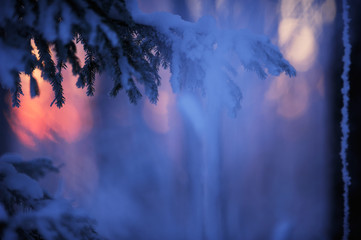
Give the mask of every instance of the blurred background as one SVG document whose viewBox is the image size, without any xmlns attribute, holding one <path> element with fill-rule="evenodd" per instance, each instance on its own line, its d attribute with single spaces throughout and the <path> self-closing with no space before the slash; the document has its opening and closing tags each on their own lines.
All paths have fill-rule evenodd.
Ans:
<svg viewBox="0 0 361 240">
<path fill-rule="evenodd" d="M 342 101 L 341 88 L 342 58 L 343 54 L 342 33 L 343 28 L 341 0 L 241 0 L 138 0 L 139 8 L 146 13 L 164 11 L 176 14 L 188 21 L 195 22 L 205 15 L 213 16 L 221 29 L 249 29 L 252 33 L 267 35 L 273 44 L 277 45 L 284 56 L 297 69 L 297 76 L 292 78 L 282 75 L 261 80 L 253 73 L 238 67 L 236 81 L 242 92 L 241 108 L 235 118 L 230 117 L 226 109 L 210 110 L 202 97 L 187 93 L 173 94 L 169 82 L 170 74 L 168 70 L 161 70 L 162 82 L 158 104 L 154 105 L 144 98 L 136 105 L 131 105 L 124 93 L 113 99 L 109 98 L 110 83 L 105 76 L 98 76 L 95 97 L 87 97 L 84 91 L 75 87 L 76 80 L 69 71 L 64 73 L 65 105 L 61 110 L 50 106 L 53 97 L 50 84 L 39 80 L 41 97 L 30 99 L 28 78 L 22 77 L 25 96 L 21 97 L 21 108 L 11 108 L 8 92 L 0 88 L 0 142 L 0 154 L 17 151 L 27 159 L 43 156 L 50 157 L 58 165 L 62 165 L 61 174 L 49 176 L 42 184 L 51 192 L 59 192 L 76 206 L 83 208 L 97 220 L 100 233 L 111 239 L 332 239 L 340 239 L 342 235 L 343 205 L 340 148 L 340 126 Z M 361 85 L 358 80 L 361 68 L 359 23 L 361 19 L 357 11 L 361 6 L 359 1 L 350 1 L 350 39 L 352 46 L 350 81 L 350 134 L 348 156 L 351 179 L 350 194 L 350 239 L 360 239 L 361 213 L 357 205 L 360 201 L 360 127 Z"/>
</svg>

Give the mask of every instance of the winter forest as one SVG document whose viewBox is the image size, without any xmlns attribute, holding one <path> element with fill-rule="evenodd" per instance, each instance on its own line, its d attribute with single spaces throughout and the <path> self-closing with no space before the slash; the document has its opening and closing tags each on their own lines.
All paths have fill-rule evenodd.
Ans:
<svg viewBox="0 0 361 240">
<path fill-rule="evenodd" d="M 359 29 L 361 2 L 345 0 L 30 0 L 1 0 L 0 13 L 0 239 L 9 240 L 18 239 L 45 240 L 49 239 L 216 240 L 296 240 L 361 239 L 361 176 L 360 150 L 361 134 L 361 85 L 358 79 L 361 73 L 360 33 Z"/>
</svg>

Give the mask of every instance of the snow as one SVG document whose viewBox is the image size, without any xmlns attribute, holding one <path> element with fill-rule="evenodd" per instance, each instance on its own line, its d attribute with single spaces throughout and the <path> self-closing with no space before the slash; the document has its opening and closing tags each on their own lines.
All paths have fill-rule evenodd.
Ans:
<svg viewBox="0 0 361 240">
<path fill-rule="evenodd" d="M 0 174 L 4 175 L 5 176 L 13 175 L 17 174 L 17 172 L 15 168 L 10 164 L 4 162 L 0 162 Z"/>
<path fill-rule="evenodd" d="M 0 203 L 0 222 L 4 222 L 7 221 L 8 217 L 7 213 L 3 205 L 3 204 Z"/>
<path fill-rule="evenodd" d="M 174 93 L 183 90 L 199 91 L 203 93 L 211 92 L 209 88 L 212 84 L 212 78 L 205 77 L 208 67 L 215 67 L 219 69 L 218 75 L 224 83 L 228 81 L 228 75 L 223 70 L 229 63 L 229 56 L 237 55 L 239 60 L 238 64 L 251 71 L 256 71 L 261 78 L 265 78 L 267 74 L 278 75 L 283 72 L 291 76 L 295 76 L 295 71 L 281 55 L 278 48 L 272 44 L 266 37 L 262 37 L 243 30 L 228 31 L 218 28 L 215 18 L 208 16 L 202 17 L 195 23 L 185 21 L 179 16 L 165 12 L 145 14 L 138 9 L 136 1 L 126 1 L 134 22 L 151 26 L 159 32 L 159 38 L 161 42 L 170 47 L 170 49 L 164 50 L 171 59 L 169 64 L 172 75 L 170 80 Z M 102 51 L 107 42 L 101 40 L 103 32 L 113 47 L 119 48 L 120 37 L 108 23 L 107 19 L 96 11 L 88 9 L 83 16 L 79 17 L 75 13 L 76 7 L 72 8 L 69 4 L 61 1 L 39 1 L 39 23 L 35 25 L 34 18 L 35 12 L 27 11 L 24 25 L 34 26 L 36 34 L 44 38 L 47 42 L 60 41 L 65 44 L 72 40 L 72 27 L 76 24 L 82 24 L 81 28 L 87 29 L 86 33 L 82 33 L 89 46 Z M 25 71 L 24 60 L 29 58 L 26 46 L 20 50 L 9 47 L 9 43 L 0 42 L 0 48 L 4 50 L 0 54 L 0 61 L 4 63 L 0 67 L 2 85 L 7 88 L 14 88 L 13 72 Z M 133 86 L 128 86 L 128 79 L 136 80 L 145 87 L 145 93 L 152 102 L 156 103 L 158 95 L 158 78 L 148 80 L 148 75 L 137 68 L 133 69 L 128 62 L 128 53 L 117 52 L 120 56 L 119 65 L 122 73 L 121 80 L 126 90 Z M 145 34 L 144 38 L 152 42 L 152 35 Z M 233 105 L 239 106 L 239 98 L 235 97 Z M 232 92 L 238 92 L 238 87 L 236 82 L 230 85 L 237 90 Z M 126 18 L 132 28 L 134 23 Z M 26 39 L 22 39 L 18 45 L 22 45 Z M 60 91 L 55 89 L 56 95 L 61 95 Z M 78 2 L 78 7 L 86 2 Z M 141 58 L 135 61 L 145 60 Z M 27 63 L 28 72 L 30 67 Z M 36 95 L 33 91 L 32 96 Z M 231 99 L 223 94 L 226 98 Z"/>
<path fill-rule="evenodd" d="M 106 35 L 109 40 L 110 40 L 113 47 L 115 47 L 119 45 L 119 40 L 115 32 L 109 28 L 106 24 L 100 23 L 99 25 L 100 27 Z"/>
<path fill-rule="evenodd" d="M 39 1 L 40 9 L 41 14 L 39 15 L 40 29 L 43 33 L 46 40 L 51 42 L 56 40 L 57 37 L 56 28 L 57 30 L 54 16 L 56 15 L 58 10 L 59 10 L 59 6 L 57 6 L 56 2 L 49 5 L 48 5 L 47 1 Z"/>
<path fill-rule="evenodd" d="M 71 30 L 73 22 L 75 19 L 73 17 L 73 13 L 72 15 L 71 10 L 67 4 L 63 4 L 61 5 L 62 9 L 62 21 L 59 25 L 59 36 L 63 43 L 65 44 L 72 40 L 72 32 Z"/>
<path fill-rule="evenodd" d="M 18 193 L 26 198 L 39 199 L 43 197 L 43 192 L 38 182 L 23 173 L 19 173 L 11 163 L 14 163 L 22 161 L 21 157 L 16 154 L 5 154 L 0 159 L 0 174 L 4 176 L 3 181 L 7 189 L 18 192 Z"/>
<path fill-rule="evenodd" d="M 21 195 L 27 198 L 38 199 L 42 198 L 43 196 L 43 192 L 39 184 L 33 179 L 26 175 L 22 173 L 17 173 L 15 169 L 12 165 L 5 163 L 1 162 L 3 163 L 0 163 L 0 171 L 1 173 L 5 173 L 5 177 L 3 181 L 7 188 L 10 190 L 16 191 Z"/>
<path fill-rule="evenodd" d="M 12 153 L 8 152 L 10 153 L 6 153 L 1 156 L 0 157 L 0 162 L 7 162 L 11 163 L 22 162 L 23 160 L 22 156 L 20 154 L 16 153 Z"/>
<path fill-rule="evenodd" d="M 295 69 L 285 60 L 277 47 L 271 43 L 267 37 L 257 35 L 245 30 L 224 30 L 217 27 L 216 20 L 210 16 L 204 16 L 194 23 L 184 21 L 178 16 L 164 12 L 159 12 L 147 14 L 141 13 L 135 2 L 131 1 L 127 4 L 135 21 L 153 26 L 167 38 L 171 40 L 172 48 L 172 60 L 170 65 L 171 75 L 170 81 L 173 91 L 178 93 L 183 90 L 198 91 L 209 95 L 209 100 L 213 97 L 222 97 L 221 102 L 225 102 L 232 111 L 232 115 L 235 114 L 240 105 L 241 93 L 236 82 L 232 81 L 236 76 L 229 75 L 228 71 L 223 70 L 236 67 L 237 63 L 230 62 L 231 56 L 236 55 L 239 60 L 238 65 L 242 65 L 247 70 L 255 71 L 260 78 L 266 78 L 268 74 L 277 76 L 284 72 L 291 77 L 296 75 Z M 211 91 L 214 86 L 218 86 L 218 91 Z M 208 69 L 212 69 L 213 74 L 207 74 Z M 223 93 L 227 90 L 231 95 Z M 214 76 L 218 76 L 217 80 Z"/>
<path fill-rule="evenodd" d="M 23 56 L 23 52 L 20 50 L 10 47 L 6 44 L 5 45 L 1 39 L 0 40 L 0 62 L 1 62 L 0 66 L 0 70 L 1 74 L 0 77 L 0 81 L 1 85 L 5 88 L 11 89 L 14 88 L 14 78 L 12 74 L 11 73 L 12 70 L 18 71 L 25 68 L 23 61 L 22 62 Z"/>
<path fill-rule="evenodd" d="M 342 38 L 343 40 L 344 50 L 343 63 L 344 61 L 342 77 L 343 83 L 343 87 L 341 90 L 343 98 L 343 106 L 341 110 L 342 115 L 341 126 L 342 135 L 341 142 L 341 150 L 340 154 L 342 163 L 342 176 L 344 184 L 344 191 L 343 195 L 344 201 L 344 208 L 343 231 L 343 240 L 347 240 L 350 232 L 349 225 L 349 186 L 351 183 L 351 181 L 347 167 L 348 166 L 347 157 L 348 139 L 349 135 L 349 131 L 348 118 L 349 120 L 348 111 L 349 99 L 348 94 L 350 89 L 350 85 L 348 77 L 351 61 L 350 57 L 351 53 L 351 45 L 349 39 L 349 22 L 350 20 L 348 14 L 349 4 L 348 6 L 347 0 L 343 0 L 342 3 L 343 12 L 342 14 L 344 26 L 343 27 L 343 34 Z"/>
<path fill-rule="evenodd" d="M 97 28 L 100 21 L 100 19 L 95 13 L 91 11 L 87 11 L 85 15 L 85 19 L 89 24 L 91 29 L 89 39 L 89 44 L 94 45 L 96 42 L 97 32 Z"/>
<path fill-rule="evenodd" d="M 0 157 L 0 188 L 1 193 L 0 214 L 0 224 L 4 227 L 1 232 L 1 239 L 22 239 L 32 235 L 31 231 L 35 230 L 39 234 L 41 239 L 57 239 L 60 235 L 65 239 L 97 239 L 97 233 L 92 231 L 94 222 L 78 210 L 73 208 L 68 200 L 60 198 L 53 199 L 48 193 L 45 199 L 43 191 L 36 180 L 44 175 L 45 170 L 51 171 L 55 169 L 48 159 L 34 159 L 25 163 L 20 155 L 12 154 L 6 154 Z M 19 172 L 26 172 L 28 175 Z"/>
</svg>

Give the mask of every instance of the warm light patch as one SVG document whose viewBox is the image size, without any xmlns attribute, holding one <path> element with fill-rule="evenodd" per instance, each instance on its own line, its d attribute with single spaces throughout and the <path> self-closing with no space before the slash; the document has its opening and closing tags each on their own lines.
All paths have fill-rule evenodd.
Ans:
<svg viewBox="0 0 361 240">
<path fill-rule="evenodd" d="M 31 43 L 32 49 L 31 53 L 35 56 L 37 60 L 40 60 L 39 52 L 37 48 L 33 39 L 31 39 Z"/>
<path fill-rule="evenodd" d="M 21 108 L 11 108 L 10 114 L 6 116 L 12 130 L 18 138 L 21 144 L 34 151 L 37 155 L 45 152 L 47 156 L 51 157 L 57 165 L 65 164 L 60 169 L 61 182 L 64 187 L 59 187 L 58 192 L 67 198 L 77 203 L 90 194 L 96 189 L 98 180 L 98 175 L 96 162 L 94 158 L 94 148 L 91 141 L 84 137 L 93 127 L 92 104 L 92 98 L 86 96 L 85 89 L 78 89 L 75 85 L 77 79 L 72 75 L 70 63 L 68 69 L 62 71 L 64 95 L 66 99 L 65 104 L 61 109 L 57 108 L 55 104 L 50 108 L 50 105 L 54 98 L 54 93 L 50 84 L 41 77 L 41 72 L 38 68 L 33 71 L 33 77 L 37 80 L 40 90 L 40 96 L 31 99 L 30 94 L 30 77 L 24 74 L 20 75 L 22 87 L 24 95 L 20 97 Z M 84 59 L 84 54 L 81 45 L 77 45 L 78 53 L 80 60 Z M 33 53 L 38 59 L 38 52 L 33 41 L 32 41 Z M 9 105 L 12 103 L 9 97 Z"/>
<path fill-rule="evenodd" d="M 319 47 L 318 42 L 318 38 L 322 33 L 324 23 L 329 23 L 333 21 L 335 16 L 336 10 L 335 0 L 327 0 L 320 4 L 314 0 L 281 0 L 280 10 L 281 12 L 280 21 L 278 29 L 278 43 L 284 55 L 296 69 L 298 76 L 294 79 L 288 79 L 283 76 L 279 78 L 274 79 L 265 95 L 265 99 L 268 103 L 275 104 L 278 114 L 288 119 L 293 119 L 304 115 L 309 107 L 309 103 L 312 99 L 311 93 L 317 93 L 322 97 L 324 94 L 324 80 L 322 70 L 322 66 L 317 65 Z"/>
<path fill-rule="evenodd" d="M 36 147 L 37 140 L 46 140 L 55 141 L 60 138 L 69 143 L 78 140 L 81 136 L 92 128 L 93 123 L 91 111 L 90 100 L 82 89 L 78 89 L 75 85 L 76 79 L 69 70 L 63 72 L 64 79 L 63 83 L 64 91 L 66 99 L 66 103 L 63 108 L 59 109 L 56 106 L 50 107 L 50 104 L 55 97 L 50 84 L 42 79 L 40 70 L 36 69 L 33 74 L 39 85 L 40 91 L 40 96 L 33 99 L 30 96 L 29 77 L 21 73 L 21 81 L 23 88 L 24 96 L 20 97 L 21 103 L 21 108 L 12 108 L 10 115 L 8 119 L 11 127 L 23 144 L 29 147 Z"/>
<path fill-rule="evenodd" d="M 274 79 L 269 89 L 266 93 L 266 99 L 277 104 L 277 113 L 282 116 L 289 119 L 293 119 L 302 116 L 306 111 L 308 107 L 309 99 L 309 87 L 305 79 L 289 79 L 285 76 Z"/>
<path fill-rule="evenodd" d="M 145 101 L 145 102 L 143 110 L 143 119 L 144 117 L 146 123 L 150 128 L 156 132 L 161 133 L 165 133 L 169 131 L 168 112 L 168 106 L 170 101 L 170 97 L 168 92 L 162 90 L 160 91 L 159 92 L 159 100 L 157 104 L 158 105 L 151 104 L 149 101 Z"/>
<path fill-rule="evenodd" d="M 280 45 L 284 45 L 293 35 L 298 23 L 297 19 L 289 18 L 285 18 L 280 22 L 278 31 L 279 37 L 279 43 Z"/>
<path fill-rule="evenodd" d="M 336 5 L 335 0 L 327 0 L 322 4 L 321 8 L 323 20 L 326 24 L 327 23 L 333 22 L 336 16 Z"/>
<path fill-rule="evenodd" d="M 298 72 L 307 72 L 313 65 L 318 53 L 317 37 L 321 34 L 324 24 L 332 22 L 334 20 L 336 12 L 336 7 L 335 0 L 327 0 L 320 4 L 313 0 L 282 0 L 280 8 L 281 12 L 281 16 L 278 33 L 279 44 L 286 57 L 295 67 Z"/>
<path fill-rule="evenodd" d="M 299 72 L 307 71 L 313 64 L 315 60 L 317 53 L 317 46 L 314 35 L 310 27 L 304 26 L 296 33 L 291 41 L 290 45 L 286 49 L 286 57 L 295 67 Z"/>
</svg>

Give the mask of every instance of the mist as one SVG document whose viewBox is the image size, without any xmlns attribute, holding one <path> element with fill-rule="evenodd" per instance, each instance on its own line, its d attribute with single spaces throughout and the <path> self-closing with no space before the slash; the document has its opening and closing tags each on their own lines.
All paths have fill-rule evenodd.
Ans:
<svg viewBox="0 0 361 240">
<path fill-rule="evenodd" d="M 174 91 L 174 83 L 170 69 L 160 69 L 161 81 L 158 103 L 153 105 L 147 98 L 143 98 L 135 105 L 129 102 L 125 94 L 121 94 L 114 99 L 108 96 L 110 82 L 102 81 L 107 75 L 98 76 L 95 96 L 89 100 L 81 89 L 75 93 L 69 85 L 65 90 L 71 96 L 64 109 L 58 110 L 53 120 L 39 113 L 46 110 L 29 110 L 29 115 L 39 117 L 22 121 L 27 102 L 34 99 L 23 100 L 25 109 L 12 110 L 8 118 L 13 120 L 12 131 L 26 132 L 12 141 L 12 149 L 29 158 L 42 155 L 52 158 L 57 165 L 62 165 L 60 174 L 49 177 L 43 184 L 49 190 L 73 202 L 74 207 L 82 209 L 97 221 L 97 232 L 109 239 L 270 239 L 274 240 L 293 239 L 330 239 L 330 215 L 332 187 L 329 157 L 331 153 L 328 145 L 329 113 L 328 83 L 331 54 L 331 39 L 337 8 L 335 0 L 317 1 L 268 1 L 264 0 L 224 1 L 171 1 L 139 0 L 138 5 L 141 12 L 148 14 L 163 11 L 176 14 L 185 20 L 196 23 L 199 28 L 217 28 L 225 31 L 223 41 L 240 29 L 267 36 L 296 70 L 297 74 L 294 78 L 283 74 L 261 79 L 257 73 L 244 69 L 235 55 L 236 50 L 223 54 L 229 47 L 214 44 L 217 53 L 205 57 L 202 67 L 206 92 L 191 87 L 182 91 Z M 229 93 L 229 89 L 222 81 L 227 76 L 241 91 Z M 188 74 L 182 77 L 192 79 L 194 72 L 190 64 Z M 28 121 L 40 123 L 35 126 L 25 125 Z M 195 63 L 200 50 L 194 51 Z M 235 99 L 240 101 L 240 105 L 234 104 Z M 72 78 L 70 71 L 66 78 Z M 54 122 L 44 127 L 50 121 Z"/>
</svg>

